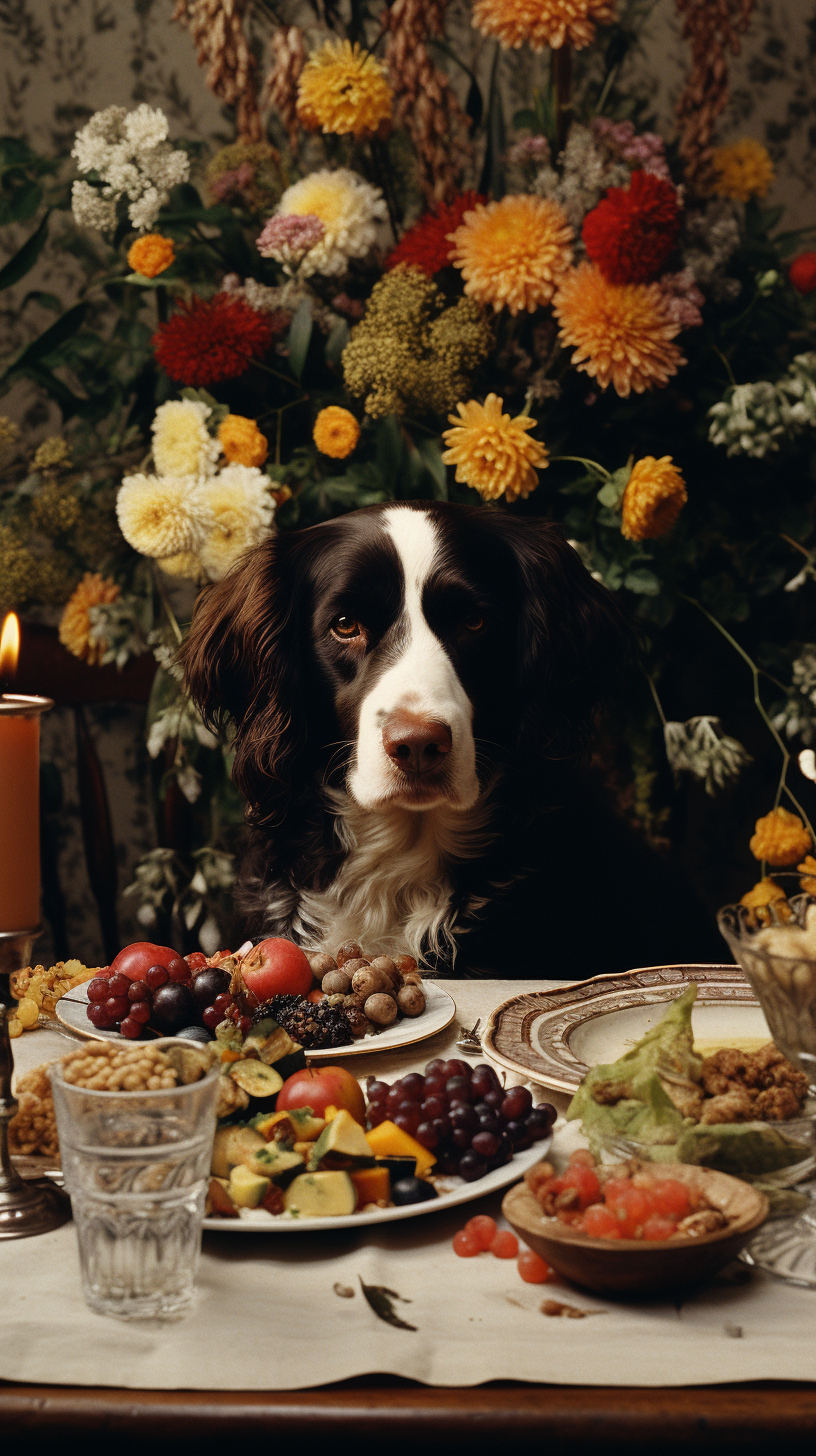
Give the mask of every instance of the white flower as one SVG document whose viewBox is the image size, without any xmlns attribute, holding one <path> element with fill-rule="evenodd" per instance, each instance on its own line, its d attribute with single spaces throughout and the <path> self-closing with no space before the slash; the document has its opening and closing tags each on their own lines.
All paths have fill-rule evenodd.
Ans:
<svg viewBox="0 0 816 1456">
<path fill-rule="evenodd" d="M 816 427 L 816 351 L 794 357 L 785 375 L 776 384 L 764 381 L 729 387 L 721 401 L 708 411 L 712 422 L 709 431 L 709 440 L 716 445 L 726 445 L 728 456 L 743 453 L 759 458 L 770 452 L 778 450 L 780 437 L 791 439 L 808 427 Z"/>
<path fill-rule="evenodd" d="M 196 708 L 189 699 L 180 698 L 175 703 L 161 711 L 152 722 L 148 735 L 147 746 L 149 755 L 153 758 L 158 757 L 166 742 L 175 740 L 197 742 L 206 747 L 213 748 L 218 745 L 218 739 L 205 726 Z"/>
<path fill-rule="evenodd" d="M 195 551 L 200 543 L 202 534 L 201 524 L 192 506 L 192 495 L 198 480 L 192 476 L 150 476 L 138 474 L 124 479 L 118 494 L 116 508 L 120 528 L 126 540 L 139 553 L 152 558 L 167 558 L 179 553 Z"/>
<path fill-rule="evenodd" d="M 191 475 L 208 477 L 214 473 L 222 448 L 218 439 L 210 435 L 206 422 L 212 411 L 203 401 L 179 400 L 166 402 L 157 410 L 151 427 L 153 435 L 153 459 L 159 476 L 172 475 Z"/>
<path fill-rule="evenodd" d="M 203 538 L 196 551 L 205 571 L 212 581 L 220 580 L 244 552 L 258 545 L 268 533 L 272 523 L 274 503 L 269 493 L 271 482 L 258 468 L 232 464 L 209 480 L 201 482 L 194 491 L 192 507 L 199 523 Z"/>
<path fill-rule="evenodd" d="M 737 779 L 743 767 L 751 761 L 751 757 L 738 741 L 722 733 L 720 719 L 710 716 L 699 716 L 685 722 L 669 722 L 664 724 L 664 737 L 668 761 L 676 775 L 687 771 L 705 783 L 706 792 L 713 796 L 717 788 L 722 788 L 726 783 Z"/>
<path fill-rule="evenodd" d="M 800 770 L 805 777 L 812 781 L 816 782 L 816 755 L 812 748 L 806 748 L 801 751 L 798 756 L 798 762 Z"/>
<path fill-rule="evenodd" d="M 167 141 L 168 122 L 164 113 L 143 103 L 129 114 L 123 107 L 113 106 L 95 114 L 77 134 L 72 153 L 81 172 L 96 172 L 103 185 L 101 191 L 86 184 L 74 184 L 72 199 L 75 218 L 85 225 L 100 226 L 98 219 L 105 218 L 103 230 L 109 231 L 115 221 L 117 201 L 125 195 L 129 200 L 128 216 L 133 225 L 142 231 L 151 227 L 169 198 L 170 189 L 189 176 L 189 160 L 184 152 L 173 149 Z M 88 193 L 93 193 L 103 207 L 92 208 Z"/>
<path fill-rule="evenodd" d="M 104 233 L 112 232 L 116 224 L 116 202 L 106 198 L 96 189 L 86 182 L 77 180 L 72 184 L 72 210 L 75 221 L 82 226 L 92 227 Z"/>
<path fill-rule="evenodd" d="M 316 216 L 324 225 L 324 235 L 311 249 L 301 265 L 301 274 L 341 274 L 346 271 L 349 258 L 364 258 L 377 243 L 379 236 L 378 224 L 387 218 L 387 209 L 382 193 L 354 172 L 345 167 L 333 171 L 323 170 L 310 174 L 284 191 L 276 215 Z"/>
</svg>

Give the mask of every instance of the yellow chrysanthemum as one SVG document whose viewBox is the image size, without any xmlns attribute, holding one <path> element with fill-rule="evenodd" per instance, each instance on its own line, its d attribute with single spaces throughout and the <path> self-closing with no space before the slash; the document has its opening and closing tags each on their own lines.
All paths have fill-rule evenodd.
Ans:
<svg viewBox="0 0 816 1456">
<path fill-rule="evenodd" d="M 765 877 L 752 887 L 752 889 L 742 896 L 739 903 L 749 909 L 757 909 L 786 898 L 784 890 L 770 878 Z"/>
<path fill-rule="evenodd" d="M 269 491 L 270 480 L 257 469 L 232 463 L 214 477 L 198 486 L 195 491 L 192 508 L 201 525 L 203 538 L 196 551 L 205 572 L 211 581 L 220 580 L 242 553 L 258 545 L 270 530 L 275 506 Z"/>
<path fill-rule="evenodd" d="M 756 859 L 768 861 L 772 866 L 785 866 L 794 864 L 808 854 L 812 847 L 811 837 L 800 817 L 780 806 L 756 821 L 755 832 L 750 841 L 750 850 Z"/>
<path fill-rule="evenodd" d="M 387 219 L 387 207 L 381 192 L 348 168 L 338 168 L 333 171 L 325 169 L 309 173 L 285 191 L 275 216 L 315 216 L 323 223 L 324 235 L 309 251 L 300 267 L 301 276 L 306 277 L 316 272 L 329 275 L 347 272 L 349 258 L 364 258 L 378 240 L 378 224 Z"/>
<path fill-rule="evenodd" d="M 514 417 L 502 413 L 503 400 L 490 392 L 483 406 L 474 400 L 456 405 L 460 416 L 448 416 L 454 428 L 443 432 L 443 439 L 450 448 L 441 456 L 445 464 L 456 464 L 456 480 L 477 490 L 484 499 L 498 499 L 504 493 L 509 501 L 527 497 L 539 484 L 536 470 L 548 466 L 548 451 L 542 443 L 531 438 L 527 432 L 536 426 L 536 421 L 525 415 Z"/>
<path fill-rule="evenodd" d="M 666 383 L 686 361 L 677 345 L 671 342 L 681 326 L 671 315 L 663 292 L 658 284 L 615 284 L 608 282 L 594 265 L 585 262 L 561 278 L 552 308 L 561 325 L 560 340 L 564 346 L 576 346 L 571 363 L 594 378 L 602 389 L 612 384 L 619 396 L 627 397 L 633 389 L 637 394 Z"/>
<path fill-rule="evenodd" d="M 638 541 L 661 537 L 672 529 L 687 499 L 687 491 L 683 477 L 669 455 L 661 458 L 646 456 L 636 462 L 627 483 L 623 498 L 621 532 L 628 539 Z"/>
<path fill-rule="evenodd" d="M 260 467 L 265 463 L 268 453 L 268 442 L 253 419 L 229 413 L 218 428 L 218 437 L 228 462 L 250 466 Z"/>
<path fill-rule="evenodd" d="M 157 563 L 164 573 L 172 577 L 200 581 L 204 578 L 203 568 L 198 557 L 193 552 L 181 552 L 172 556 L 161 559 Z"/>
<path fill-rule="evenodd" d="M 151 427 L 153 436 L 153 459 L 159 476 L 210 475 L 214 473 L 221 450 L 218 440 L 213 439 L 207 428 L 206 422 L 211 413 L 210 407 L 200 401 L 190 400 L 167 401 L 157 410 Z"/>
<path fill-rule="evenodd" d="M 816 858 L 810 854 L 805 857 L 803 862 L 797 865 L 797 870 L 805 877 L 800 880 L 800 887 L 803 892 L 812 894 L 816 894 Z"/>
<path fill-rule="evenodd" d="M 517 48 L 526 43 L 534 52 L 549 48 L 558 49 L 567 43 L 577 50 L 586 47 L 595 37 L 595 23 L 609 24 L 615 21 L 614 0 L 478 0 L 473 12 L 473 23 L 483 35 L 497 37 L 504 48 Z"/>
<path fill-rule="evenodd" d="M 352 134 L 357 138 L 373 135 L 382 122 L 392 119 L 393 95 L 385 67 L 368 52 L 346 40 L 329 40 L 311 57 L 302 71 L 298 85 L 297 115 L 302 125 L 308 129 L 341 135 Z"/>
<path fill-rule="evenodd" d="M 147 234 L 138 238 L 132 245 L 127 254 L 127 261 L 133 272 L 149 278 L 153 278 L 165 271 L 175 260 L 174 243 L 160 234 Z"/>
<path fill-rule="evenodd" d="M 313 432 L 314 443 L 322 454 L 338 459 L 346 458 L 356 448 L 360 435 L 360 427 L 358 422 L 348 410 L 337 406 L 329 406 L 320 411 L 315 421 Z"/>
<path fill-rule="evenodd" d="M 189 476 L 169 476 L 157 477 L 138 474 L 124 479 L 118 494 L 116 508 L 120 528 L 126 540 L 139 554 L 160 559 L 196 549 L 201 535 L 201 528 L 193 513 L 191 497 L 195 479 Z"/>
<path fill-rule="evenodd" d="M 712 159 L 715 176 L 713 191 L 717 195 L 746 202 L 753 197 L 765 197 L 774 179 L 774 168 L 769 154 L 764 145 L 752 138 L 743 138 L 739 142 L 715 149 Z"/>
<path fill-rule="evenodd" d="M 108 647 L 104 640 L 92 639 L 89 609 L 100 605 L 113 602 L 120 596 L 120 588 L 114 581 L 99 574 L 86 572 L 66 604 L 59 625 L 59 640 L 75 656 L 97 666 Z"/>
<path fill-rule="evenodd" d="M 462 225 L 451 235 L 451 260 L 462 272 L 466 293 L 481 303 L 492 305 L 496 312 L 505 306 L 513 316 L 525 310 L 530 312 L 550 302 L 560 279 L 571 264 L 574 233 L 563 211 L 554 201 L 528 195 L 510 195 L 497 202 L 477 205 L 476 209 L 465 213 Z"/>
</svg>

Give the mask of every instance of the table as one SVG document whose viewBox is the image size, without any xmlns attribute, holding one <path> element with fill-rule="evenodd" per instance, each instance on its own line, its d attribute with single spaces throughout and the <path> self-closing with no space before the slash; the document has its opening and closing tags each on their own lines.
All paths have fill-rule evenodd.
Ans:
<svg viewBox="0 0 816 1456">
<path fill-rule="evenodd" d="M 816 1383 L 784 1380 L 642 1388 L 614 1385 L 521 1383 L 508 1378 L 501 1379 L 475 1386 L 429 1385 L 387 1374 L 367 1374 L 301 1390 L 165 1390 L 88 1386 L 72 1381 L 62 1386 L 9 1379 L 0 1385 L 0 1427 L 5 1435 L 36 1439 L 77 1432 L 86 1451 L 149 1441 L 160 1450 L 193 1439 L 197 1450 L 219 1450 L 238 1430 L 277 1440 L 294 1435 L 388 1442 L 389 1451 L 461 1449 L 491 1438 L 535 1438 L 579 1448 L 586 1443 L 642 1448 L 658 1439 L 672 1450 L 693 1441 L 696 1451 L 719 1448 L 764 1449 L 769 1438 L 806 1437 L 816 1433 Z M 500 1001 L 542 982 L 447 982 L 458 1003 L 457 1022 L 445 1032 L 403 1052 L 347 1058 L 344 1063 L 358 1075 L 394 1076 L 423 1066 L 432 1056 L 452 1055 L 459 1024 L 470 1026 Z M 68 1044 L 49 1032 L 36 1032 L 14 1044 L 18 1066 L 30 1066 L 65 1050 Z M 0 1264 L 0 1307 L 10 1308 L 12 1249 L 24 1267 L 41 1240 L 6 1245 Z M 783 1290 L 769 1281 L 758 1292 L 779 1311 L 790 1294 L 795 1297 L 789 1308 L 816 1310 L 808 1292 Z M 580 1330 L 603 1322 L 541 1321 L 542 1343 L 557 1326 L 560 1345 L 567 1325 Z M 168 1352 L 182 1326 L 169 1326 L 166 1333 Z M 567 1300 L 581 1301 L 566 1288 L 550 1291 Z M 736 1341 L 724 1341 L 728 1357 L 741 1348 Z M 213 1243 L 223 1236 L 205 1236 L 205 1261 Z M 698 1379 L 717 1381 L 716 1370 Z M 112 1339 L 121 1327 L 110 1321 Z M 0 1333 L 0 1363 L 5 1337 Z M 677 1369 L 668 1378 L 683 1379 Z"/>
</svg>

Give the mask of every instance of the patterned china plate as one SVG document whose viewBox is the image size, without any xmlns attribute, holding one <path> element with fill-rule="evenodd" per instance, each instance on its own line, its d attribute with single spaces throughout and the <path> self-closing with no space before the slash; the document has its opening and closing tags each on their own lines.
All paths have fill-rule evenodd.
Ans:
<svg viewBox="0 0 816 1456">
<path fill-rule="evenodd" d="M 524 993 L 501 1004 L 490 1016 L 482 1038 L 483 1049 L 490 1058 L 512 1072 L 545 1087 L 572 1095 L 591 1066 L 614 1062 L 662 1017 L 668 1003 L 678 997 L 692 981 L 699 987 L 692 1019 L 696 1046 L 704 1053 L 728 1044 L 752 1050 L 771 1039 L 763 1013 L 746 977 L 737 965 L 663 965 L 620 974 L 599 976 L 552 990 Z"/>
</svg>

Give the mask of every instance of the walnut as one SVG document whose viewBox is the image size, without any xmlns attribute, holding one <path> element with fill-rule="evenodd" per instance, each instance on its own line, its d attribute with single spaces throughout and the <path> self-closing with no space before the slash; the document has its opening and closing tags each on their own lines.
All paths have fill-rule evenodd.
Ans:
<svg viewBox="0 0 816 1456">
<path fill-rule="evenodd" d="M 756 1118 L 771 1121 L 782 1121 L 796 1117 L 802 1112 L 802 1100 L 793 1087 L 784 1085 L 762 1089 L 756 1096 L 754 1105 Z"/>
</svg>

